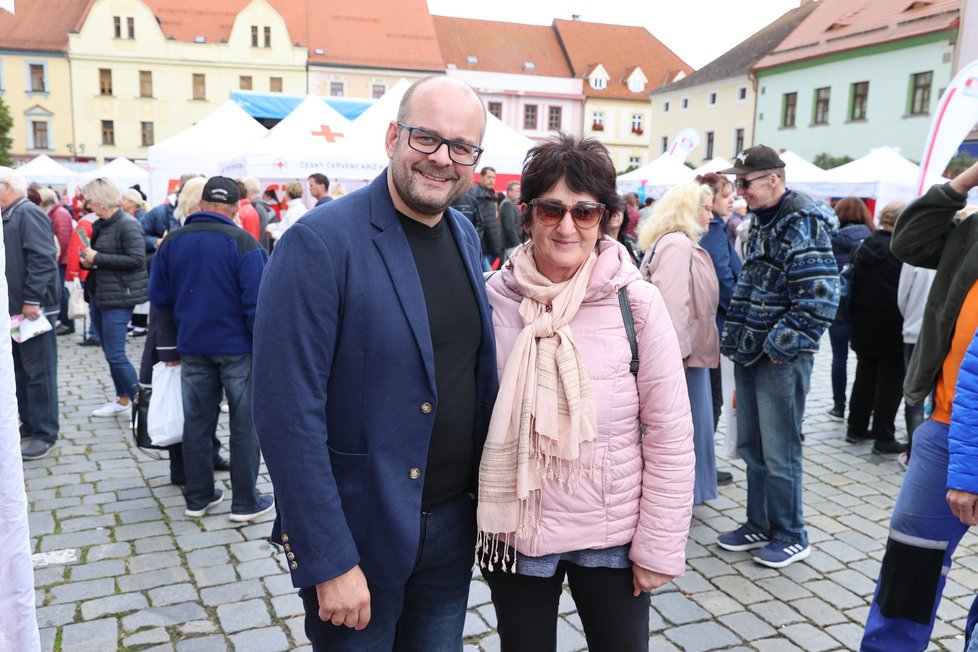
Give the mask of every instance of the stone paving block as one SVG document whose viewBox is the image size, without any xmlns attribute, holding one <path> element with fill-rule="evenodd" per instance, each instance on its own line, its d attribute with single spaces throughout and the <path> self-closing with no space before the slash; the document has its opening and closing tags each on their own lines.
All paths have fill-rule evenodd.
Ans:
<svg viewBox="0 0 978 652">
<path fill-rule="evenodd" d="M 277 553 L 279 549 L 264 539 L 255 541 L 247 541 L 238 543 L 234 543 L 229 546 L 231 554 L 237 561 L 244 562 L 271 557 Z"/>
<path fill-rule="evenodd" d="M 154 644 L 168 643 L 170 638 L 168 632 L 163 628 L 153 628 L 136 633 L 123 639 L 123 645 L 130 647 L 142 646 Z"/>
<path fill-rule="evenodd" d="M 152 521 L 159 519 L 159 510 L 155 507 L 141 509 L 122 512 L 118 513 L 118 519 L 123 525 L 127 525 Z"/>
<path fill-rule="evenodd" d="M 490 628 L 495 629 L 497 626 L 497 616 L 494 607 L 491 605 L 483 605 L 477 608 L 476 611 L 487 624 Z"/>
<path fill-rule="evenodd" d="M 713 582 L 716 586 L 743 604 L 748 605 L 762 602 L 773 599 L 771 595 L 753 582 L 746 578 L 738 576 L 725 576 L 713 579 Z"/>
<path fill-rule="evenodd" d="M 290 575 L 282 574 L 283 575 L 267 576 L 261 579 L 267 593 L 272 596 L 285 595 L 297 595 L 298 590 L 292 584 Z M 474 582 L 470 593 L 470 597 L 473 590 L 477 590 Z"/>
<path fill-rule="evenodd" d="M 172 537 L 167 535 L 162 536 L 156 536 L 140 539 L 136 539 L 133 543 L 137 554 L 144 554 L 175 550 L 175 545 Z"/>
<path fill-rule="evenodd" d="M 220 625 L 227 632 L 235 632 L 269 625 L 271 620 L 264 601 L 255 599 L 217 606 L 217 613 Z"/>
<path fill-rule="evenodd" d="M 200 549 L 191 551 L 186 554 L 187 564 L 192 568 L 199 568 L 209 566 L 230 564 L 230 557 L 228 548 L 221 546 L 215 546 L 213 547 Z"/>
<path fill-rule="evenodd" d="M 488 624 L 476 613 L 469 611 L 466 614 L 463 630 L 463 638 L 466 638 L 488 634 L 491 630 Z"/>
<path fill-rule="evenodd" d="M 759 652 L 808 652 L 798 647 L 789 640 L 781 637 L 775 637 L 754 641 L 752 644 L 755 650 Z"/>
<path fill-rule="evenodd" d="M 57 565 L 40 568 L 35 568 L 34 575 L 35 587 L 41 587 L 56 584 L 60 584 L 64 582 L 71 567 L 59 565 Z"/>
<path fill-rule="evenodd" d="M 719 621 L 728 628 L 747 641 L 751 641 L 772 636 L 777 633 L 775 629 L 752 613 L 746 612 L 738 612 L 719 617 Z"/>
<path fill-rule="evenodd" d="M 757 581 L 758 586 L 782 600 L 791 601 L 810 596 L 811 592 L 790 579 L 782 576 L 777 577 L 761 579 Z"/>
<path fill-rule="evenodd" d="M 165 627 L 207 618 L 207 614 L 201 606 L 195 603 L 188 602 L 180 604 L 160 607 L 150 607 L 136 612 L 123 618 L 122 623 L 124 631 L 133 631 L 150 626 L 156 627 L 161 626 Z"/>
<path fill-rule="evenodd" d="M 706 622 L 683 625 L 664 631 L 666 637 L 673 641 L 678 647 L 686 652 L 700 652 L 725 648 L 740 643 L 741 639 L 727 628 L 715 622 L 708 621 Z"/>
<path fill-rule="evenodd" d="M 228 564 L 223 566 L 210 566 L 199 568 L 191 567 L 191 573 L 196 584 L 201 587 L 206 587 L 230 583 L 236 581 L 238 578 L 234 568 Z"/>
<path fill-rule="evenodd" d="M 650 652 L 682 652 L 676 646 L 662 635 L 652 636 L 649 642 L 649 648 Z"/>
<path fill-rule="evenodd" d="M 177 632 L 180 637 L 190 637 L 201 634 L 208 634 L 216 632 L 218 628 L 216 624 L 209 620 L 193 620 L 177 625 Z"/>
<path fill-rule="evenodd" d="M 797 645 L 808 652 L 819 652 L 823 650 L 832 650 L 837 648 L 838 644 L 834 639 L 819 629 L 807 623 L 798 623 L 781 628 L 780 633 L 785 636 Z"/>
<path fill-rule="evenodd" d="M 113 579 L 99 579 L 81 582 L 75 582 L 53 587 L 49 592 L 52 597 L 52 603 L 76 602 L 81 600 L 112 595 L 115 591 L 115 583 Z"/>
<path fill-rule="evenodd" d="M 114 617 L 92 621 L 65 625 L 62 630 L 61 641 L 61 649 L 73 652 L 103 652 L 116 649 L 118 637 L 118 622 Z"/>
<path fill-rule="evenodd" d="M 733 566 L 715 557 L 705 557 L 687 560 L 688 565 L 692 567 L 703 576 L 711 579 L 712 581 L 721 576 L 726 575 L 731 575 L 736 572 Z"/>
<path fill-rule="evenodd" d="M 180 555 L 175 551 L 161 551 L 161 552 L 142 554 L 133 556 L 128 559 L 128 567 L 131 573 L 135 574 L 167 568 L 181 565 Z"/>
<path fill-rule="evenodd" d="M 54 627 L 73 622 L 77 607 L 75 603 L 66 603 L 47 606 L 41 606 L 37 607 L 36 612 L 37 623 L 40 628 L 50 627 Z"/>
<path fill-rule="evenodd" d="M 803 562 L 823 574 L 844 569 L 845 565 L 836 558 L 817 548 L 813 548 L 811 555 Z M 792 566 L 797 566 L 797 563 Z"/>
<path fill-rule="evenodd" d="M 96 528 L 105 528 L 113 526 L 116 524 L 115 516 L 111 514 L 102 514 L 104 515 L 82 517 L 65 519 L 59 519 L 60 528 L 63 533 L 77 532 L 83 530 L 88 530 Z"/>
<path fill-rule="evenodd" d="M 207 606 L 215 606 L 253 598 L 262 598 L 266 594 L 260 581 L 256 579 L 245 580 L 202 589 L 200 594 L 203 604 Z"/>
<path fill-rule="evenodd" d="M 163 535 L 169 533 L 167 524 L 158 520 L 156 521 L 118 526 L 114 528 L 114 536 L 117 541 L 125 541 Z"/>
<path fill-rule="evenodd" d="M 708 581 L 699 573 L 695 571 L 688 571 L 685 575 L 672 581 L 672 584 L 682 592 L 688 594 L 697 593 L 710 590 L 714 588 L 712 584 Z"/>
<path fill-rule="evenodd" d="M 578 630 L 573 627 L 563 618 L 558 618 L 557 625 L 557 652 L 578 652 L 582 650 L 586 650 L 587 644 L 583 634 Z"/>
<path fill-rule="evenodd" d="M 558 614 L 567 614 L 576 611 L 576 606 L 571 595 L 570 594 L 565 585 L 564 589 L 561 593 L 558 603 Z"/>
<path fill-rule="evenodd" d="M 864 574 L 855 570 L 849 569 L 845 569 L 827 574 L 826 579 L 846 588 L 848 590 L 867 599 L 871 599 L 872 595 L 875 590 L 875 578 L 871 579 Z"/>
<path fill-rule="evenodd" d="M 273 612 L 276 619 L 280 619 L 291 616 L 301 615 L 305 613 L 303 603 L 301 599 L 296 593 L 292 595 L 285 595 L 273 597 L 271 601 Z"/>
<path fill-rule="evenodd" d="M 820 551 L 827 554 L 844 563 L 853 562 L 865 558 L 868 554 L 837 539 L 823 542 L 818 547 Z"/>
<path fill-rule="evenodd" d="M 267 627 L 265 628 L 249 630 L 230 636 L 234 652 L 251 652 L 255 650 L 261 650 L 265 652 L 277 652 L 289 650 L 289 644 L 285 634 L 280 627 Z"/>
<path fill-rule="evenodd" d="M 110 533 L 108 529 L 75 532 L 70 534 L 51 534 L 41 537 L 40 551 L 49 551 L 70 548 L 79 548 L 94 545 L 105 544 L 110 542 Z"/>
<path fill-rule="evenodd" d="M 120 589 L 124 591 L 139 591 L 147 589 L 181 582 L 185 582 L 189 580 L 186 570 L 181 567 L 169 567 L 163 569 L 119 577 L 118 582 Z"/>
<path fill-rule="evenodd" d="M 110 503 L 114 504 L 117 502 L 117 498 L 113 492 L 106 492 L 104 493 L 92 493 L 81 496 L 82 502 L 88 505 L 98 505 Z"/>
<path fill-rule="evenodd" d="M 206 636 L 183 639 L 178 642 L 176 648 L 176 652 L 227 652 L 228 648 L 228 643 L 223 635 Z"/>
<path fill-rule="evenodd" d="M 291 639 L 298 645 L 308 644 L 308 640 L 304 632 L 304 617 L 287 618 L 284 622 L 287 632 Z"/>
<path fill-rule="evenodd" d="M 650 606 L 649 613 L 649 622 L 650 632 L 659 632 L 670 626 L 656 609 Z"/>
<path fill-rule="evenodd" d="M 163 586 L 148 591 L 150 603 L 154 606 L 159 606 L 170 605 L 184 602 L 199 601 L 199 595 L 197 590 L 191 583 L 181 583 Z"/>
<path fill-rule="evenodd" d="M 677 592 L 658 595 L 653 595 L 651 599 L 652 606 L 668 621 L 675 624 L 683 624 L 710 618 L 711 614 L 683 595 Z"/>
<path fill-rule="evenodd" d="M 748 605 L 748 609 L 776 629 L 788 624 L 803 621 L 804 619 L 801 615 L 789 606 L 781 601 L 774 600 L 772 601 Z"/>
<path fill-rule="evenodd" d="M 283 572 L 275 559 L 269 558 L 263 558 L 238 564 L 236 569 L 238 574 L 242 579 L 257 578 L 268 576 L 281 574 Z"/>
<path fill-rule="evenodd" d="M 124 561 L 119 559 L 106 560 L 77 565 L 72 567 L 70 577 L 72 582 L 107 577 L 115 577 L 126 573 L 126 565 Z"/>
<path fill-rule="evenodd" d="M 743 606 L 724 592 L 716 590 L 712 590 L 694 594 L 689 597 L 695 601 L 714 616 L 720 616 L 731 613 L 743 611 Z"/>
<path fill-rule="evenodd" d="M 220 545 L 226 545 L 243 541 L 243 538 L 237 530 L 221 530 L 210 532 L 196 532 L 192 534 L 181 534 L 177 536 L 177 544 L 180 549 L 185 550 L 193 550 Z"/>
<path fill-rule="evenodd" d="M 501 643 L 498 634 L 493 634 L 484 638 L 479 641 L 479 647 L 482 652 L 501 652 Z"/>
<path fill-rule="evenodd" d="M 56 528 L 55 520 L 51 512 L 47 511 L 32 511 L 28 513 L 28 525 L 29 531 L 33 537 L 54 533 Z"/>
<path fill-rule="evenodd" d="M 93 546 L 89 547 L 86 554 L 85 559 L 87 563 L 97 562 L 106 559 L 125 558 L 131 554 L 132 549 L 129 543 L 125 542 L 119 542 Z"/>
<path fill-rule="evenodd" d="M 468 607 L 473 607 L 479 605 L 487 604 L 491 602 L 491 592 L 487 584 L 483 581 L 476 580 L 471 583 L 468 598 Z"/>
<path fill-rule="evenodd" d="M 41 650 L 54 650 L 55 641 L 58 631 L 57 627 L 46 627 L 40 629 L 39 632 Z"/>
<path fill-rule="evenodd" d="M 76 496 L 64 496 L 62 497 L 54 497 L 44 500 L 35 500 L 31 507 L 30 516 L 35 513 L 54 510 L 81 505 L 82 499 Z"/>
<path fill-rule="evenodd" d="M 97 504 L 86 503 L 72 507 L 68 507 L 56 510 L 56 515 L 59 520 L 72 518 L 93 517 L 99 516 L 102 512 L 103 507 Z"/>
<path fill-rule="evenodd" d="M 813 593 L 837 608 L 843 609 L 860 605 L 865 603 L 863 599 L 834 582 L 826 580 L 807 582 L 806 587 Z"/>
<path fill-rule="evenodd" d="M 131 489 L 119 490 L 115 492 L 119 501 L 138 499 L 151 496 L 149 489 L 144 486 L 142 486 L 144 481 L 140 480 L 139 485 Z"/>
<path fill-rule="evenodd" d="M 823 628 L 828 625 L 846 622 L 847 618 L 839 611 L 830 604 L 817 597 L 811 597 L 792 601 L 792 606 L 814 624 L 821 628 Z"/>
<path fill-rule="evenodd" d="M 853 650 L 858 649 L 861 641 L 864 629 L 863 625 L 850 622 L 833 625 L 824 628 L 825 632 L 840 643 L 847 649 Z"/>
</svg>

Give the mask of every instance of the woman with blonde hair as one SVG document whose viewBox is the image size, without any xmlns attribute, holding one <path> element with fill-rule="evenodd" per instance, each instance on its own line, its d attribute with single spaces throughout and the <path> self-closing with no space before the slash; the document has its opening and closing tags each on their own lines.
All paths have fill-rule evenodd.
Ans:
<svg viewBox="0 0 978 652">
<path fill-rule="evenodd" d="M 269 224 L 267 229 L 273 240 L 277 240 L 290 227 L 301 217 L 308 211 L 302 199 L 304 190 L 302 184 L 298 181 L 294 180 L 286 183 L 284 188 L 287 200 L 287 207 L 281 215 L 281 221 L 276 223 Z"/>
<path fill-rule="evenodd" d="M 694 428 L 695 474 L 694 505 L 717 497 L 717 481 L 714 442 L 713 406 L 709 370 L 719 365 L 719 337 L 716 320 L 719 292 L 717 276 L 710 254 L 698 244 L 712 217 L 713 192 L 710 187 L 692 182 L 672 187 L 653 206 L 652 215 L 643 225 L 638 235 L 639 248 L 646 252 L 640 267 L 643 277 L 656 285 L 663 297 L 680 344 Z"/>
<path fill-rule="evenodd" d="M 195 177 L 188 180 L 183 186 L 178 197 L 177 205 L 174 211 L 174 218 L 182 225 L 187 216 L 197 211 L 207 179 L 203 177 Z"/>
</svg>

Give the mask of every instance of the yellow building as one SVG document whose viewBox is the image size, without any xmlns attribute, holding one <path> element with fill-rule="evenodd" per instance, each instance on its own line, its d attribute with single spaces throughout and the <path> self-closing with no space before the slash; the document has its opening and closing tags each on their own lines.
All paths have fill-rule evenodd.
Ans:
<svg viewBox="0 0 978 652">
<path fill-rule="evenodd" d="M 65 158 L 71 155 L 70 145 L 74 140 L 72 125 L 69 63 L 66 53 L 68 33 L 75 29 L 84 11 L 84 3 L 64 3 L 57 0 L 33 0 L 18 3 L 16 15 L 0 10 L 0 96 L 8 106 L 13 120 L 11 155 L 18 164 L 40 154 Z"/>
<path fill-rule="evenodd" d="M 283 16 L 266 0 L 216 0 L 201 8 L 199 3 L 152 0 L 94 0 L 79 31 L 68 36 L 76 151 L 106 159 L 117 157 L 146 158 L 147 147 L 182 131 L 214 110 L 236 90 L 253 90 L 305 94 L 306 49 L 296 45 Z"/>
</svg>

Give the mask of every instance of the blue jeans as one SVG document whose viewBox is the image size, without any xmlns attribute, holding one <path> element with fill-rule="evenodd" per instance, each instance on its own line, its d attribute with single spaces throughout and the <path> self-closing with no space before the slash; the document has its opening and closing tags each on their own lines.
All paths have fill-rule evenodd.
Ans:
<svg viewBox="0 0 978 652">
<path fill-rule="evenodd" d="M 138 378 L 134 367 L 126 355 L 127 326 L 132 316 L 132 307 L 115 307 L 109 308 L 99 307 L 94 297 L 89 297 L 93 323 L 98 333 L 106 360 L 109 366 L 117 397 L 134 397 L 138 389 Z"/>
<path fill-rule="evenodd" d="M 850 321 L 832 323 L 829 328 L 829 333 L 832 353 L 831 377 L 833 400 L 833 407 L 840 410 L 844 410 L 846 405 L 847 368 L 847 361 L 851 329 Z"/>
<path fill-rule="evenodd" d="M 232 495 L 231 512 L 241 514 L 256 511 L 258 504 L 256 484 L 260 461 L 259 445 L 252 417 L 252 354 L 244 354 L 220 356 L 183 354 L 181 358 L 181 383 L 184 413 L 183 456 L 186 479 L 184 494 L 188 509 L 201 509 L 212 500 L 214 493 L 214 453 L 212 441 L 219 416 L 222 388 L 228 399 L 229 411 L 229 441 Z"/>
<path fill-rule="evenodd" d="M 789 364 L 775 365 L 766 356 L 751 366 L 735 365 L 735 378 L 737 397 L 737 451 L 745 461 L 748 490 L 747 501 L 747 522 L 755 531 L 768 533 L 774 538 L 791 543 L 809 543 L 804 527 L 802 497 L 802 455 L 801 426 L 813 363 L 813 354 L 801 353 Z"/>
<path fill-rule="evenodd" d="M 17 403 L 21 424 L 21 435 L 54 444 L 58 437 L 59 424 L 57 374 L 57 342 L 54 328 L 23 343 L 12 342 L 12 353 L 14 368 Z"/>
<path fill-rule="evenodd" d="M 860 650 L 867 652 L 881 652 L 895 650 L 925 650 L 928 646 L 953 552 L 968 528 L 952 513 L 946 500 L 948 458 L 948 425 L 928 419 L 914 433 L 914 452 L 896 502 L 890 524 L 890 533 Z M 978 618 L 978 598 L 970 609 L 966 631 L 972 631 Z"/>
<path fill-rule="evenodd" d="M 67 310 L 68 306 L 69 292 L 65 284 L 66 276 L 66 266 L 59 265 L 59 276 L 61 291 L 61 297 L 60 310 L 58 316 L 58 321 L 63 325 L 73 329 L 75 328 L 74 320 L 68 318 L 68 314 Z"/>
<path fill-rule="evenodd" d="M 468 594 L 474 558 L 476 528 L 474 498 L 467 493 L 457 498 L 442 503 L 421 515 L 418 554 L 413 572 L 404 584 L 393 586 L 378 586 L 369 580 L 371 619 L 366 628 L 360 631 L 322 621 L 318 615 L 319 606 L 315 586 L 299 590 L 306 612 L 305 631 L 316 652 L 461 652 Z"/>
</svg>

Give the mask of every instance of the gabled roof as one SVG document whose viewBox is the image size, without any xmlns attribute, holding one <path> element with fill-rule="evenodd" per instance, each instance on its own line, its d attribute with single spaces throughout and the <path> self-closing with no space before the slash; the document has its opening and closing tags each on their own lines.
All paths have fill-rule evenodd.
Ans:
<svg viewBox="0 0 978 652">
<path fill-rule="evenodd" d="M 557 34 L 575 77 L 585 78 L 588 71 L 598 64 L 602 65 L 610 76 L 605 90 L 596 90 L 584 82 L 584 92 L 587 97 L 638 100 L 646 100 L 649 91 L 673 80 L 679 72 L 688 73 L 693 69 L 643 27 L 611 25 L 573 20 L 556 19 L 552 25 Z M 642 92 L 636 93 L 628 89 L 625 71 L 633 66 L 640 66 L 649 82 Z"/>
<path fill-rule="evenodd" d="M 756 64 L 755 70 L 768 68 L 854 49 L 887 43 L 938 32 L 957 27 L 962 0 L 820 0 L 812 13 L 776 48 Z"/>
<path fill-rule="evenodd" d="M 16 15 L 0 10 L 0 49 L 11 50 L 28 50 L 58 52 L 66 52 L 68 44 L 68 34 L 79 29 L 93 0 L 76 0 L 70 3 L 63 0 L 22 0 L 16 3 Z"/>
<path fill-rule="evenodd" d="M 169 39 L 186 42 L 194 42 L 196 37 L 203 36 L 206 43 L 217 43 L 228 40 L 237 15 L 249 4 L 251 0 L 208 0 L 204 2 L 197 0 L 143 0 L 156 17 L 164 36 Z M 307 0 L 294 1 L 284 0 L 268 0 L 270 5 L 282 16 L 286 24 L 292 44 L 305 41 L 305 14 L 304 5 Z"/>
<path fill-rule="evenodd" d="M 568 78 L 572 76 L 571 69 L 552 27 L 439 16 L 432 17 L 444 65 L 461 70 L 471 70 Z M 476 62 L 470 63 L 469 57 L 475 57 Z M 525 64 L 532 63 L 532 69 Z"/>
<path fill-rule="evenodd" d="M 774 21 L 713 61 L 679 81 L 652 91 L 652 95 L 671 92 L 729 78 L 746 75 L 756 63 L 780 44 L 818 5 L 814 2 L 809 2 L 797 8 L 790 10 Z"/>
</svg>

